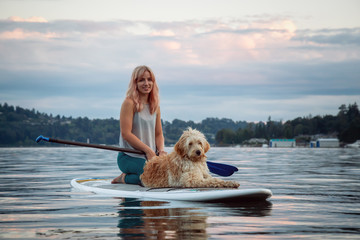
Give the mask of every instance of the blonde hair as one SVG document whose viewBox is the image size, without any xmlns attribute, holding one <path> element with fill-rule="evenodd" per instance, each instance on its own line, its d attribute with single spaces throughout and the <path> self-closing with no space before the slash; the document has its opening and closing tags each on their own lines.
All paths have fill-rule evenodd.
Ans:
<svg viewBox="0 0 360 240">
<path fill-rule="evenodd" d="M 153 71 L 147 66 L 144 65 L 136 67 L 133 71 L 127 92 L 127 97 L 133 100 L 135 104 L 135 110 L 138 112 L 142 111 L 144 107 L 140 100 L 139 93 L 137 87 L 137 83 L 138 79 L 141 79 L 146 71 L 150 73 L 153 84 L 152 91 L 150 92 L 148 102 L 149 100 L 149 106 L 150 112 L 151 114 L 155 113 L 159 105 L 159 91 Z"/>
</svg>

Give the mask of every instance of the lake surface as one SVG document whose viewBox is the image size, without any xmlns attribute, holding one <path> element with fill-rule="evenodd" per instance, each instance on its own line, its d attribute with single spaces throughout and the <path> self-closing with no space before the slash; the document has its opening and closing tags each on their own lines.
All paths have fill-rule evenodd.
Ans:
<svg viewBox="0 0 360 240">
<path fill-rule="evenodd" d="M 84 177 L 98 177 L 111 178 L 120 174 L 116 164 L 116 152 L 95 149 L 63 147 L 65 148 L 0 148 L 0 239 L 166 239 L 300 239 L 360 239 L 360 149 L 337 149 L 279 148 L 275 149 L 261 148 L 211 148 L 207 155 L 210 161 L 236 165 L 240 170 L 228 179 L 241 182 L 240 188 L 269 188 L 275 195 L 266 202 L 227 204 L 175 202 L 117 198 L 76 191 L 70 187 L 70 179 Z"/>
</svg>

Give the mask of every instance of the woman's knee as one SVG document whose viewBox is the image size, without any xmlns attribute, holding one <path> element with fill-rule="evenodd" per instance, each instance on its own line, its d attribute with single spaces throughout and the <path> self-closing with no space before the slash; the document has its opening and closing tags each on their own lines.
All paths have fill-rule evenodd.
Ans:
<svg viewBox="0 0 360 240">
<path fill-rule="evenodd" d="M 135 174 L 126 174 L 125 179 L 125 183 L 130 184 L 140 184 L 141 181 L 140 180 L 139 176 Z"/>
</svg>

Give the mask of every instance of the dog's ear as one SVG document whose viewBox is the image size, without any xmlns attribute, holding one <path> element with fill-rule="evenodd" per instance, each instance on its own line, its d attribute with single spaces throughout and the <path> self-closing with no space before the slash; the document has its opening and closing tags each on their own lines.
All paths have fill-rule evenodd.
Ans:
<svg viewBox="0 0 360 240">
<path fill-rule="evenodd" d="M 205 153 L 208 152 L 209 148 L 210 150 L 210 145 L 206 140 L 204 148 Z"/>
<path fill-rule="evenodd" d="M 185 157 L 184 141 L 183 137 L 182 139 L 181 137 L 178 142 L 175 144 L 174 149 L 177 154 L 183 157 L 184 155 Z"/>
</svg>

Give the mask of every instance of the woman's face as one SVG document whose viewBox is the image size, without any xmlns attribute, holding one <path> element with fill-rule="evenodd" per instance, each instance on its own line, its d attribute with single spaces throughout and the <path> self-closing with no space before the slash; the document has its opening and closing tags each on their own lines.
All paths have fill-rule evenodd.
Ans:
<svg viewBox="0 0 360 240">
<path fill-rule="evenodd" d="M 151 77 L 151 74 L 147 71 L 145 71 L 143 75 L 140 79 L 137 80 L 137 87 L 138 91 L 142 94 L 149 94 L 151 91 L 153 87 L 153 81 Z"/>
</svg>

